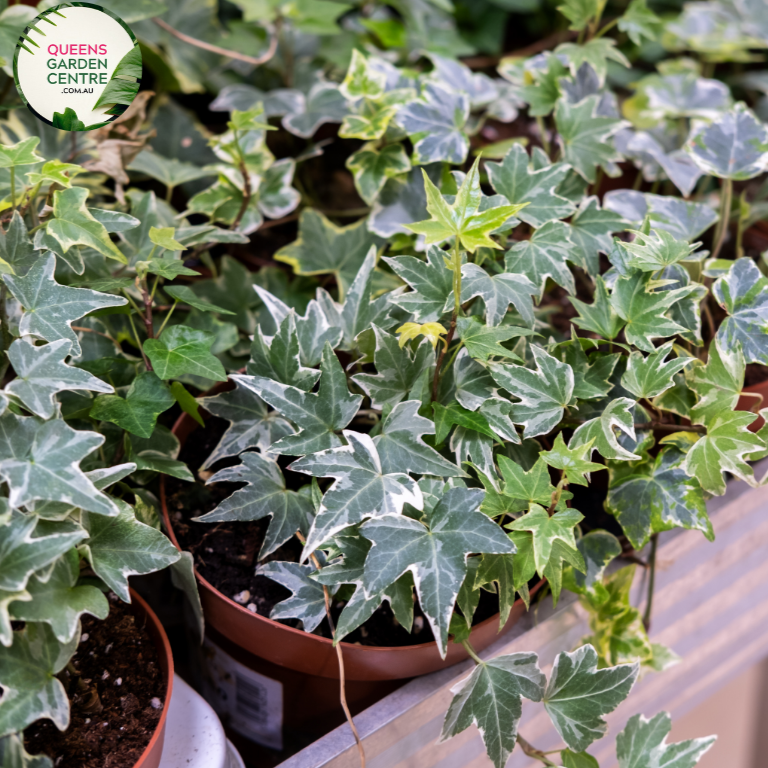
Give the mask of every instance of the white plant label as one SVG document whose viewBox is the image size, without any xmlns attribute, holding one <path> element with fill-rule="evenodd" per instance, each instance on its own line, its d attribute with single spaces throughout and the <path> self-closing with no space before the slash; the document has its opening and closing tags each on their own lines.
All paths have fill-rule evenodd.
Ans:
<svg viewBox="0 0 768 768">
<path fill-rule="evenodd" d="M 257 673 L 233 658 L 206 637 L 203 646 L 203 677 L 202 682 L 203 694 L 225 724 L 252 741 L 277 750 L 283 750 L 283 687 L 281 682 Z"/>
<path fill-rule="evenodd" d="M 112 12 L 91 3 L 71 2 L 58 5 L 39 14 L 20 35 L 14 55 L 14 74 L 17 90 L 29 109 L 40 119 L 56 128 L 71 131 L 87 131 L 102 127 L 115 119 L 129 107 L 138 92 L 142 71 L 142 62 L 140 48 L 130 28 Z"/>
</svg>

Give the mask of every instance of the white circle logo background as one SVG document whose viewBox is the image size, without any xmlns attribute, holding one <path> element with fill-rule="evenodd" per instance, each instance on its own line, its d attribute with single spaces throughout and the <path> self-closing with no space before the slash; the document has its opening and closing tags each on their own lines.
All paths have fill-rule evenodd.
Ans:
<svg viewBox="0 0 768 768">
<path fill-rule="evenodd" d="M 100 8 L 79 6 L 58 6 L 58 13 L 45 12 L 55 26 L 40 18 L 34 19 L 25 35 L 37 43 L 38 48 L 21 38 L 19 44 L 15 69 L 17 86 L 29 107 L 47 122 L 52 123 L 56 112 L 63 114 L 67 108 L 73 109 L 86 127 L 114 119 L 113 115 L 107 114 L 111 104 L 94 108 L 119 62 L 134 46 L 135 42 L 130 33 L 114 18 Z M 54 59 L 58 67 L 61 61 L 99 59 L 107 59 L 107 69 L 50 69 L 48 61 Z M 49 53 L 49 46 L 65 46 L 65 50 L 81 44 L 95 46 L 106 45 L 106 55 L 87 54 L 74 56 Z M 58 83 L 58 74 L 107 72 L 106 83 Z M 53 72 L 56 83 L 50 83 L 48 77 Z M 92 92 L 69 93 L 69 89 Z M 44 33 L 39 34 L 33 27 Z"/>
</svg>

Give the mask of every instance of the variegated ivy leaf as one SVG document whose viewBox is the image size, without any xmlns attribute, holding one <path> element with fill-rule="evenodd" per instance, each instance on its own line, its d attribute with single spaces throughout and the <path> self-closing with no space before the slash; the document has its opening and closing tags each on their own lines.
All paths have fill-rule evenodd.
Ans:
<svg viewBox="0 0 768 768">
<path fill-rule="evenodd" d="M 603 86 L 607 73 L 608 61 L 613 61 L 626 67 L 630 67 L 629 61 L 616 47 L 615 40 L 604 38 L 594 38 L 583 44 L 569 43 L 564 43 L 555 48 L 555 54 L 565 55 L 569 62 L 571 73 L 575 76 L 584 63 L 589 64 L 597 76 L 599 85 Z"/>
<path fill-rule="evenodd" d="M 704 127 L 690 139 L 686 147 L 697 164 L 704 172 L 723 179 L 744 180 L 752 178 L 768 170 L 768 129 L 741 101 L 731 110 Z"/>
<path fill-rule="evenodd" d="M 466 349 L 461 349 L 455 359 L 453 368 L 455 389 L 454 395 L 458 403 L 465 409 L 472 411 L 476 411 L 495 394 L 494 382 L 487 370 L 470 356 Z"/>
<path fill-rule="evenodd" d="M 497 275 L 491 275 L 478 265 L 469 263 L 462 266 L 461 302 L 464 303 L 477 296 L 481 297 L 485 305 L 487 325 L 498 326 L 504 318 L 510 305 L 513 305 L 523 320 L 529 327 L 533 327 L 533 302 L 532 297 L 536 292 L 537 288 L 525 274 L 502 273 Z M 453 305 L 453 295 L 451 291 L 443 310 L 449 310 Z"/>
<path fill-rule="evenodd" d="M 377 104 L 367 99 L 357 106 L 357 112 L 346 115 L 339 131 L 339 137 L 344 138 L 354 138 L 369 141 L 380 139 L 386 132 L 392 119 L 396 114 L 397 106 L 393 104 L 381 103 Z M 381 102 L 387 102 L 385 97 Z"/>
<path fill-rule="evenodd" d="M 341 342 L 343 334 L 340 314 L 338 306 L 324 290 L 318 289 L 316 298 L 309 302 L 304 316 L 300 316 L 277 297 L 259 285 L 253 285 L 254 289 L 270 314 L 276 326 L 280 326 L 292 312 L 294 313 L 300 353 L 300 361 L 302 365 L 312 367 L 320 363 L 324 346 L 327 341 L 334 348 Z"/>
<path fill-rule="evenodd" d="M 117 517 L 110 518 L 85 512 L 81 515 L 81 523 L 89 535 L 79 547 L 88 560 L 95 574 L 125 602 L 130 603 L 128 576 L 151 573 L 160 570 L 179 560 L 180 553 L 162 532 L 137 520 L 134 511 L 125 501 L 115 499 L 119 512 Z"/>
<path fill-rule="evenodd" d="M 441 317 L 453 288 L 453 272 L 446 267 L 445 260 L 446 252 L 435 245 L 428 247 L 426 262 L 412 256 L 384 257 L 384 259 L 397 275 L 411 287 L 412 291 L 390 297 L 390 301 L 413 315 L 414 319 L 419 323 L 434 322 Z"/>
<path fill-rule="evenodd" d="M 160 337 L 147 339 L 144 343 L 143 349 L 158 377 L 165 380 L 188 375 L 198 376 L 215 381 L 226 381 L 227 374 L 219 359 L 212 354 L 210 349 L 215 340 L 214 334 L 181 325 L 174 325 L 165 329 Z"/>
<path fill-rule="evenodd" d="M 555 488 L 551 483 L 548 469 L 544 460 L 538 459 L 530 470 L 525 471 L 522 466 L 500 453 L 496 458 L 504 482 L 501 488 L 501 494 L 493 493 L 486 487 L 487 492 L 481 509 L 492 518 L 502 513 L 513 514 L 528 510 L 534 504 L 550 506 Z"/>
<path fill-rule="evenodd" d="M 558 732 L 568 746 L 575 751 L 581 751 L 605 735 L 608 728 L 603 716 L 614 710 L 628 695 L 638 675 L 639 664 L 625 664 L 605 669 L 597 669 L 598 655 L 592 645 L 584 645 L 572 653 L 562 652 L 557 656 L 543 699 L 545 708 Z"/>
<path fill-rule="evenodd" d="M 647 5 L 647 0 L 632 0 L 628 7 L 618 22 L 619 29 L 627 34 L 635 45 L 640 46 L 644 38 L 650 41 L 656 40 L 661 35 L 664 25 L 662 21 Z"/>
<path fill-rule="evenodd" d="M 768 364 L 768 279 L 764 277 L 752 259 L 742 258 L 735 261 L 727 274 L 718 279 L 713 287 L 713 295 L 728 314 L 718 330 L 717 337 L 722 347 L 731 350 L 740 344 L 746 363 L 755 363 Z"/>
<path fill-rule="evenodd" d="M 611 379 L 615 367 L 620 357 L 619 353 L 609 354 L 594 352 L 589 358 L 582 347 L 582 340 L 577 338 L 572 330 L 573 339 L 569 342 L 563 342 L 554 349 L 553 353 L 562 361 L 570 365 L 574 373 L 574 397 L 583 400 L 589 400 L 600 399 L 607 396 L 614 385 Z"/>
<path fill-rule="evenodd" d="M 601 584 L 606 568 L 614 559 L 622 554 L 622 547 L 617 537 L 607 531 L 599 530 L 593 530 L 583 536 L 578 540 L 576 545 L 584 560 L 587 570 L 583 573 L 574 570 L 573 574 L 576 589 L 581 592 L 588 592 L 593 590 L 596 586 Z"/>
<path fill-rule="evenodd" d="M 376 99 L 383 94 L 386 84 L 386 75 L 370 66 L 368 58 L 355 48 L 352 52 L 352 57 L 345 78 L 338 89 L 346 99 L 354 101 L 361 98 Z"/>
<path fill-rule="evenodd" d="M 425 339 L 413 350 L 407 345 L 401 346 L 395 336 L 373 325 L 376 342 L 374 361 L 377 370 L 376 374 L 365 373 L 354 375 L 353 379 L 371 399 L 371 407 L 380 409 L 387 405 L 394 405 L 408 397 L 422 375 L 434 362 L 435 354 L 429 342 Z"/>
<path fill-rule="evenodd" d="M 560 58 L 551 52 L 546 52 L 535 59 L 541 66 L 532 66 L 524 71 L 522 79 L 524 84 L 520 92 L 522 99 L 529 104 L 529 115 L 534 116 L 542 116 L 549 115 L 561 95 L 559 84 L 560 79 L 566 74 L 567 70 Z"/>
<path fill-rule="evenodd" d="M 619 768 L 653 768 L 660 766 L 671 768 L 695 768 L 703 754 L 711 748 L 717 737 L 713 736 L 688 740 L 671 744 L 666 744 L 666 739 L 672 728 L 672 721 L 668 712 L 661 712 L 649 720 L 639 714 L 632 716 L 616 739 L 616 750 Z"/>
<path fill-rule="evenodd" d="M 589 458 L 592 452 L 592 440 L 575 446 L 572 436 L 569 446 L 565 444 L 562 433 L 559 432 L 554 442 L 551 450 L 540 452 L 541 458 L 550 466 L 563 472 L 566 483 L 587 486 L 590 472 L 605 469 L 604 465 L 593 462 Z"/>
<path fill-rule="evenodd" d="M 15 396 L 33 413 L 43 418 L 49 418 L 54 415 L 55 405 L 54 397 L 57 392 L 75 390 L 83 390 L 99 392 L 114 392 L 113 387 L 84 370 L 68 365 L 64 362 L 70 353 L 73 342 L 63 339 L 37 348 L 28 337 L 13 342 L 7 351 L 8 357 L 16 376 L 6 387 L 6 392 Z"/>
<path fill-rule="evenodd" d="M 670 290 L 654 291 L 651 286 L 652 273 L 635 272 L 627 278 L 620 278 L 616 283 L 610 298 L 611 305 L 621 319 L 625 321 L 625 334 L 628 342 L 642 350 L 651 353 L 655 351 L 652 339 L 668 337 L 686 330 L 683 326 L 669 318 L 667 314 L 671 307 L 679 301 L 697 290 L 696 284 Z"/>
<path fill-rule="evenodd" d="M 378 150 L 373 144 L 365 146 L 350 156 L 346 162 L 346 167 L 352 171 L 357 191 L 367 204 L 371 205 L 378 196 L 388 179 L 394 178 L 411 170 L 411 162 L 400 143 L 388 145 Z"/>
<path fill-rule="evenodd" d="M 568 28 L 575 31 L 580 31 L 584 29 L 590 21 L 598 15 L 599 5 L 599 0 L 565 0 L 562 5 L 557 6 L 557 10 L 565 16 L 571 23 Z"/>
<path fill-rule="evenodd" d="M 575 293 L 575 283 L 573 275 L 567 264 L 567 260 L 575 260 L 578 247 L 571 241 L 568 224 L 558 221 L 552 221 L 545 224 L 534 232 L 530 239 L 517 242 L 505 255 L 505 268 L 507 272 L 525 276 L 531 281 L 540 299 L 543 295 L 547 279 L 551 279 L 570 293 Z"/>
<path fill-rule="evenodd" d="M 252 521 L 272 517 L 259 554 L 259 560 L 272 553 L 299 531 L 306 536 L 313 511 L 312 503 L 308 496 L 286 489 L 282 472 L 274 460 L 259 453 L 249 451 L 240 455 L 241 464 L 219 470 L 205 483 L 230 482 L 246 484 L 220 503 L 215 509 L 195 519 L 200 522 L 213 523 L 224 521 Z"/>
<path fill-rule="evenodd" d="M 756 418 L 755 414 L 742 412 L 722 411 L 707 424 L 707 433 L 692 445 L 686 456 L 683 468 L 687 474 L 697 479 L 706 492 L 721 496 L 725 491 L 725 480 L 722 472 L 728 472 L 750 484 L 755 484 L 752 467 L 744 460 L 752 453 L 764 450 L 765 445 L 762 439 L 750 432 L 747 428 Z"/>
<path fill-rule="evenodd" d="M 18 211 L 14 212 L 5 232 L 0 232 L 0 274 L 13 274 L 21 276 L 25 275 L 34 262 L 40 255 L 34 249 L 28 235 L 27 227 Z"/>
<path fill-rule="evenodd" d="M 695 117 L 716 121 L 731 104 L 730 90 L 726 84 L 718 80 L 698 77 L 696 73 L 688 71 L 667 74 L 662 77 L 652 76 L 643 89 L 648 101 L 648 112 L 658 119 L 665 118 Z"/>
<path fill-rule="evenodd" d="M 348 111 L 345 98 L 337 84 L 324 81 L 319 81 L 314 84 L 306 95 L 298 91 L 292 92 L 292 98 L 286 105 L 289 109 L 282 121 L 283 127 L 291 133 L 302 138 L 310 139 L 318 128 L 325 123 L 341 122 Z"/>
<path fill-rule="evenodd" d="M 546 157 L 541 167 L 535 168 L 525 148 L 520 144 L 515 144 L 500 163 L 487 162 L 485 167 L 494 190 L 508 199 L 510 204 L 528 203 L 516 215 L 523 221 L 538 229 L 547 222 L 565 218 L 573 214 L 576 208 L 571 201 L 557 194 L 556 189 L 564 180 L 569 170 L 569 166 L 563 162 L 552 164 Z"/>
<path fill-rule="evenodd" d="M 539 702 L 543 696 L 546 679 L 538 666 L 538 656 L 534 653 L 514 653 L 505 655 L 477 664 L 470 675 L 452 688 L 453 697 L 443 724 L 440 741 L 447 740 L 474 724 L 479 729 L 488 755 L 496 768 L 504 768 L 516 744 L 518 724 L 522 715 L 522 697 Z"/>
<path fill-rule="evenodd" d="M 13 511 L 9 517 L 9 521 L 3 527 L 3 536 L 0 542 L 0 589 L 5 593 L 17 593 L 25 590 L 32 574 L 45 568 L 84 538 L 82 530 L 67 531 L 41 536 L 33 536 L 38 518 Z"/>
<path fill-rule="evenodd" d="M 85 613 L 104 620 L 109 612 L 109 603 L 101 590 L 92 585 L 77 585 L 79 574 L 79 558 L 76 549 L 70 549 L 56 561 L 50 574 L 33 576 L 27 584 L 27 589 L 32 601 L 16 602 L 11 605 L 10 612 L 13 620 L 29 622 L 41 622 L 49 624 L 57 640 L 62 643 L 68 643 L 78 631 L 80 617 Z"/>
<path fill-rule="evenodd" d="M 639 399 L 645 398 L 650 399 L 659 395 L 674 385 L 673 376 L 695 360 L 695 358 L 681 356 L 670 360 L 665 360 L 674 347 L 671 341 L 659 347 L 645 358 L 640 352 L 634 351 L 630 354 L 626 370 L 621 379 L 621 384 Z"/>
<path fill-rule="evenodd" d="M 302 366 L 300 358 L 300 350 L 294 310 L 290 310 L 288 316 L 280 323 L 277 334 L 269 340 L 265 339 L 261 326 L 257 327 L 251 346 L 251 359 L 246 367 L 247 374 L 263 376 L 277 382 L 292 386 L 304 391 L 311 391 L 320 375 L 320 371 Z"/>
<path fill-rule="evenodd" d="M 683 240 L 676 240 L 668 231 L 657 229 L 648 234 L 640 232 L 632 232 L 636 238 L 634 242 L 625 242 L 621 245 L 630 255 L 629 266 L 648 272 L 659 271 L 686 259 L 700 246 L 700 242 L 690 244 Z"/>
<path fill-rule="evenodd" d="M 406 229 L 425 236 L 426 245 L 440 243 L 452 237 L 458 238 L 461 244 L 467 250 L 474 253 L 478 247 L 499 248 L 499 245 L 489 238 L 489 234 L 502 225 L 524 205 L 503 205 L 492 207 L 480 212 L 482 197 L 479 179 L 479 157 L 462 182 L 455 199 L 450 206 L 425 171 L 422 170 L 427 201 L 427 210 L 432 219 L 405 225 Z"/>
<path fill-rule="evenodd" d="M 91 481 L 79 467 L 80 461 L 104 443 L 104 437 L 98 433 L 73 429 L 60 419 L 43 422 L 34 417 L 20 417 L 7 410 L 0 417 L 0 474 L 9 485 L 9 502 L 13 508 L 23 506 L 38 500 L 57 501 L 102 515 L 114 516 L 118 511 L 113 500 L 97 490 Z"/>
<path fill-rule="evenodd" d="M 683 466 L 686 459 L 685 455 L 675 447 L 671 446 L 663 449 L 655 459 L 647 459 L 628 470 L 623 469 L 616 479 L 612 477 L 605 507 L 616 517 L 633 547 L 639 552 L 647 543 L 652 534 L 678 527 L 702 531 L 709 540 L 714 540 L 714 532 L 706 510 L 705 496 L 698 481 L 687 474 Z"/>
<path fill-rule="evenodd" d="M 25 749 L 24 744 L 23 735 L 16 734 L 12 734 L 0 739 L 0 765 L 3 768 L 53 768 L 53 764 L 49 757 L 43 754 L 39 755 L 30 755 Z"/>
<path fill-rule="evenodd" d="M 202 465 L 202 469 L 207 469 L 223 458 L 237 455 L 250 448 L 255 448 L 266 454 L 273 443 L 294 432 L 293 426 L 276 411 L 270 411 L 265 402 L 239 381 L 235 381 L 235 389 L 218 395 L 201 399 L 199 404 L 213 415 L 227 420 L 231 423 L 217 445 Z"/>
<path fill-rule="evenodd" d="M 410 477 L 401 471 L 388 473 L 384 471 L 376 446 L 368 435 L 345 430 L 344 435 L 347 445 L 318 452 L 302 458 L 290 465 L 291 470 L 319 477 L 332 477 L 336 480 L 323 497 L 322 503 L 307 537 L 302 558 L 305 558 L 324 542 L 343 529 L 369 518 L 401 514 L 405 502 L 420 510 L 424 504 L 420 489 Z"/>
<path fill-rule="evenodd" d="M 528 336 L 536 334 L 532 329 L 516 326 L 505 325 L 492 327 L 483 324 L 475 317 L 458 317 L 457 326 L 458 335 L 464 344 L 470 356 L 475 359 L 485 361 L 492 356 L 509 358 L 515 360 L 519 359 L 515 353 L 503 346 L 500 342 L 523 336 Z"/>
<path fill-rule="evenodd" d="M 555 120 L 563 153 L 563 159 L 590 183 L 596 180 L 596 166 L 609 167 L 613 163 L 620 161 L 621 157 L 614 147 L 611 139 L 618 131 L 627 125 L 624 121 L 611 117 L 601 116 L 598 111 L 600 97 L 593 95 L 576 104 L 572 104 L 564 99 L 558 100 L 555 112 Z M 608 42 L 602 39 L 593 42 Z M 579 48 L 572 44 L 564 44 Z"/>
<path fill-rule="evenodd" d="M 427 55 L 434 65 L 434 70 L 430 73 L 438 83 L 444 84 L 456 91 L 466 94 L 470 100 L 470 104 L 473 111 L 489 106 L 499 96 L 495 81 L 483 73 L 475 73 L 459 60 L 442 56 L 433 52 L 428 52 Z"/>
<path fill-rule="evenodd" d="M 397 404 L 383 422 L 380 433 L 373 440 L 379 455 L 383 473 L 390 474 L 400 472 L 441 477 L 453 477 L 466 476 L 462 469 L 446 459 L 422 440 L 422 435 L 435 435 L 435 425 L 431 420 L 419 415 L 418 411 L 421 404 L 419 401 L 411 400 Z"/>
<path fill-rule="evenodd" d="M 0 153 L 0 168 L 13 168 L 25 165 L 30 165 L 45 161 L 44 158 L 37 154 L 36 149 L 40 141 L 40 137 L 34 136 L 23 140 L 11 145 L 4 145 Z"/>
<path fill-rule="evenodd" d="M 569 299 L 580 315 L 573 320 L 574 324 L 585 330 L 591 331 L 608 340 L 613 340 L 624 326 L 624 322 L 613 308 L 605 281 L 598 274 L 595 278 L 595 290 L 593 303 L 589 305 L 573 297 Z"/>
<path fill-rule="evenodd" d="M 596 196 L 592 196 L 583 200 L 570 222 L 568 233 L 569 238 L 576 246 L 569 257 L 571 261 L 579 265 L 591 276 L 599 274 L 599 252 L 608 253 L 611 247 L 611 233 L 625 229 L 626 223 L 622 217 L 610 210 L 601 208 Z"/>
<path fill-rule="evenodd" d="M 717 336 L 709 348 L 709 355 L 706 365 L 697 364 L 686 369 L 686 377 L 688 385 L 695 393 L 698 399 L 696 404 L 691 408 L 690 417 L 694 424 L 707 424 L 721 412 L 735 409 L 744 384 L 746 365 L 740 345 L 736 344 L 725 348 Z"/>
<path fill-rule="evenodd" d="M 323 586 L 309 577 L 314 570 L 314 566 L 282 561 L 272 561 L 261 565 L 256 570 L 257 575 L 265 576 L 280 584 L 291 592 L 292 596 L 276 604 L 270 614 L 270 619 L 299 619 L 305 632 L 313 632 L 326 616 L 325 596 Z"/>
<path fill-rule="evenodd" d="M 383 243 L 378 236 L 370 232 L 363 221 L 344 227 L 336 226 L 320 213 L 309 207 L 302 212 L 299 222 L 299 236 L 297 240 L 277 251 L 274 258 L 291 266 L 296 274 L 307 275 L 333 274 L 337 280 L 340 300 L 344 300 L 346 293 L 361 267 L 372 245 L 378 247 Z"/>
<path fill-rule="evenodd" d="M 66 666 L 74 652 L 80 639 L 80 632 L 75 632 L 70 641 L 64 644 L 58 642 L 48 624 L 28 623 L 25 628 L 13 633 L 13 645 L 8 648 L 0 648 L 0 684 L 4 690 L 0 702 L 0 738 L 22 730 L 33 722 L 43 718 L 52 720 L 59 730 L 65 730 L 69 723 L 69 702 L 66 690 L 56 675 Z"/>
<path fill-rule="evenodd" d="M 5 275 L 3 279 L 9 290 L 24 310 L 19 323 L 19 334 L 36 336 L 50 342 L 66 339 L 72 342 L 71 354 L 75 357 L 80 356 L 81 350 L 77 336 L 71 327 L 72 322 L 93 311 L 127 304 L 127 299 L 91 290 L 60 285 L 55 279 L 56 256 L 50 252 L 46 258 L 41 256 L 23 277 Z"/>
<path fill-rule="evenodd" d="M 364 585 L 366 594 L 371 595 L 384 589 L 407 571 L 412 572 L 421 606 L 435 636 L 441 656 L 445 658 L 450 620 L 458 593 L 467 572 L 467 558 L 470 553 L 514 554 L 515 548 L 511 541 L 494 522 L 478 511 L 484 491 L 459 487 L 448 490 L 434 509 L 428 512 L 426 524 L 401 515 L 389 515 L 368 521 L 361 528 L 362 535 L 374 543 L 365 562 Z"/>
<path fill-rule="evenodd" d="M 97 396 L 89 414 L 92 418 L 112 423 L 139 437 L 148 438 L 152 435 L 159 415 L 174 405 L 175 399 L 168 387 L 153 371 L 143 371 L 133 380 L 124 398 L 114 394 Z"/>
<path fill-rule="evenodd" d="M 497 363 L 489 363 L 489 369 L 493 378 L 498 385 L 514 395 L 520 402 L 514 403 L 511 417 L 515 424 L 523 425 L 526 438 L 548 433 L 562 418 L 565 407 L 571 403 L 574 389 L 574 375 L 570 365 L 559 361 L 537 345 L 531 345 L 531 350 L 537 366 L 536 371 L 518 365 Z"/>
<path fill-rule="evenodd" d="M 628 461 L 641 459 L 641 457 L 629 451 L 620 444 L 616 430 L 624 432 L 631 440 L 635 441 L 634 414 L 635 401 L 628 398 L 623 397 L 612 400 L 605 408 L 601 415 L 582 424 L 574 432 L 570 442 L 570 447 L 574 448 L 589 442 L 593 451 L 595 450 L 606 459 Z"/>
<path fill-rule="evenodd" d="M 361 395 L 352 395 L 349 391 L 345 374 L 332 348 L 326 343 L 323 353 L 320 382 L 317 393 L 308 393 L 293 387 L 259 376 L 232 375 L 232 379 L 258 395 L 283 416 L 298 426 L 298 434 L 285 436 L 269 448 L 271 452 L 276 454 L 301 455 L 336 447 L 342 444 L 335 432 L 347 426 L 357 412 L 363 399 Z"/>
<path fill-rule="evenodd" d="M 258 208 L 267 217 L 271 219 L 278 219 L 287 215 L 296 209 L 301 200 L 301 195 L 292 185 L 297 162 L 292 158 L 283 158 L 273 163 L 264 173 L 258 191 Z"/>
<path fill-rule="evenodd" d="M 412 101 L 400 107 L 395 118 L 396 122 L 403 128 L 414 143 L 413 164 L 420 165 L 440 161 L 458 165 L 465 161 L 469 147 L 469 142 L 464 130 L 469 114 L 469 100 L 464 94 L 451 91 L 433 83 L 426 83 L 423 88 L 422 99 Z"/>
</svg>

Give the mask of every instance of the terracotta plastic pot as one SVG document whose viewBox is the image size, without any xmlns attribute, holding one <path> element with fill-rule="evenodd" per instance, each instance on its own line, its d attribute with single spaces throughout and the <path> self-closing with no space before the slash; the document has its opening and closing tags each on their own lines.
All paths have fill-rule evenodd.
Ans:
<svg viewBox="0 0 768 768">
<path fill-rule="evenodd" d="M 173 688 L 174 668 L 171 648 L 165 632 L 157 617 L 148 605 L 135 591 L 131 589 L 131 610 L 137 620 L 143 624 L 154 641 L 158 652 L 158 661 L 165 683 L 165 690 L 163 711 L 152 738 L 139 759 L 135 764 L 135 768 L 158 768 L 162 756 L 167 716 Z"/>
<path fill-rule="evenodd" d="M 339 673 L 336 653 L 331 640 L 284 625 L 253 613 L 224 595 L 197 572 L 206 623 L 242 649 L 271 663 L 302 673 L 337 680 Z M 392 648 L 356 645 L 342 642 L 346 677 L 348 681 L 378 681 L 406 679 L 443 669 L 469 657 L 464 646 L 450 643 L 445 660 L 441 658 L 434 642 Z M 482 622 L 472 629 L 470 640 L 475 650 L 480 651 L 511 629 L 526 610 L 522 600 L 516 600 L 509 619 L 500 633 L 498 614 Z M 172 430 L 182 444 L 199 425 L 186 414 L 182 414 Z M 161 476 L 161 501 L 163 518 L 171 540 L 179 548 L 167 507 L 164 481 Z"/>
</svg>

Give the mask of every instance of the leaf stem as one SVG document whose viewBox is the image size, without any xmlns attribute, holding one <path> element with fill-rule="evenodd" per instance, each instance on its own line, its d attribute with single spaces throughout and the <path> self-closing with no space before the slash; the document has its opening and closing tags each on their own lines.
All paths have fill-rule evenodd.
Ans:
<svg viewBox="0 0 768 768">
<path fill-rule="evenodd" d="M 12 165 L 10 169 L 11 193 L 12 211 L 15 211 L 16 207 L 15 181 L 15 166 Z"/>
<path fill-rule="evenodd" d="M 550 766 L 557 766 L 557 763 L 552 762 L 543 751 L 539 750 L 532 745 L 518 733 L 517 738 L 517 742 L 520 746 L 523 752 L 529 757 L 531 757 L 540 761 L 545 765 Z"/>
<path fill-rule="evenodd" d="M 134 322 L 133 321 L 132 315 L 128 314 L 128 319 L 131 326 L 136 343 L 137 347 L 141 353 L 145 366 L 148 371 L 152 371 L 153 369 L 145 353 L 144 354 L 143 346 L 141 342 Z"/>
<path fill-rule="evenodd" d="M 643 624 L 647 634 L 650 629 L 653 601 L 655 582 L 656 560 L 659 533 L 654 533 L 651 537 L 651 551 L 648 560 L 648 567 L 649 577 L 646 608 L 643 617 Z"/>
<path fill-rule="evenodd" d="M 608 31 L 614 27 L 619 21 L 620 17 L 616 17 L 611 21 L 607 23 L 594 35 L 593 39 L 597 39 L 601 37 Z"/>
<path fill-rule="evenodd" d="M 160 337 L 174 310 L 179 300 L 175 300 L 168 313 L 164 319 L 159 330 L 158 329 L 157 337 Z"/>
<path fill-rule="evenodd" d="M 551 147 L 547 135 L 547 131 L 543 116 L 536 116 L 536 122 L 539 130 L 541 143 L 547 157 L 551 159 Z"/>
<path fill-rule="evenodd" d="M 728 231 L 732 196 L 733 184 L 731 179 L 725 178 L 723 184 L 721 194 L 720 221 L 719 219 L 715 237 L 713 251 L 711 256 L 712 260 L 717 258 L 724 242 L 727 231 Z"/>
<path fill-rule="evenodd" d="M 466 639 L 461 641 L 461 643 L 469 655 L 478 666 L 484 663 L 477 653 L 471 645 L 468 639 Z"/>
</svg>

